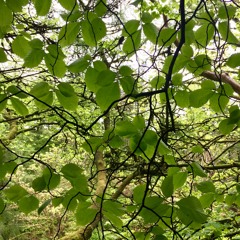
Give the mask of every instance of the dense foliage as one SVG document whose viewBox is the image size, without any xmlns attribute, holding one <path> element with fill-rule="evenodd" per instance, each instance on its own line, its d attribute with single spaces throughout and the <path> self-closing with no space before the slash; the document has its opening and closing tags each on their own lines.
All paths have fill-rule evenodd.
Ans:
<svg viewBox="0 0 240 240">
<path fill-rule="evenodd" d="M 240 155 L 239 133 L 240 115 L 239 103 L 240 85 L 238 81 L 240 61 L 240 5 L 237 1 L 197 0 L 150 0 L 122 1 L 108 0 L 85 1 L 77 0 L 0 0 L 0 150 L 0 232 L 2 239 L 118 239 L 239 239 L 240 215 L 240 185 L 239 181 Z"/>
</svg>

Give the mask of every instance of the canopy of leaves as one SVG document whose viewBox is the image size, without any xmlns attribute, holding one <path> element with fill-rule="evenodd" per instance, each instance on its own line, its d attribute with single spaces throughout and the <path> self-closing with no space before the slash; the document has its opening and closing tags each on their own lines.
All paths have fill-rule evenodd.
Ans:
<svg viewBox="0 0 240 240">
<path fill-rule="evenodd" d="M 173 0 L 131 1 L 31 0 L 0 0 L 0 192 L 0 239 L 39 239 L 40 234 L 43 239 L 216 239 L 233 239 L 239 235 L 240 177 L 240 146 L 239 139 L 240 113 L 239 105 L 240 95 L 239 73 L 240 59 L 240 6 L 238 1 Z M 22 221 L 25 225 L 21 233 L 3 231 L 1 226 L 8 226 L 8 217 L 12 212 L 16 221 Z M 49 230 L 49 224 L 42 224 L 39 228 L 39 222 L 52 220 L 53 227 Z M 53 222 L 52 213 L 56 215 Z"/>
</svg>

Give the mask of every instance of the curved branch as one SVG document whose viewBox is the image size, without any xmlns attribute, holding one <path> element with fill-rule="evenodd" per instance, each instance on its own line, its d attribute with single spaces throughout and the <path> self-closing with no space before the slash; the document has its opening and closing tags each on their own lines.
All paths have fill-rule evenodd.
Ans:
<svg viewBox="0 0 240 240">
<path fill-rule="evenodd" d="M 205 71 L 201 73 L 201 76 L 205 77 L 211 80 L 219 82 L 223 82 L 229 84 L 233 89 L 236 93 L 240 95 L 240 83 L 237 82 L 233 79 L 226 73 L 222 73 L 220 74 L 213 72 L 209 71 Z"/>
</svg>

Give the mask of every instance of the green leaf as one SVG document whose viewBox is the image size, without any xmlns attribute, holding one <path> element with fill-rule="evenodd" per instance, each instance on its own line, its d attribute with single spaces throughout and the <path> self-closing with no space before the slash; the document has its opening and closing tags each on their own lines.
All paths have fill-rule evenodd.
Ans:
<svg viewBox="0 0 240 240">
<path fill-rule="evenodd" d="M 100 87 L 101 86 L 97 85 L 97 78 L 99 73 L 100 72 L 95 69 L 96 68 L 89 67 L 86 72 L 85 76 L 85 80 L 87 88 L 91 91 L 96 93 Z"/>
<path fill-rule="evenodd" d="M 211 206 L 211 205 L 215 199 L 215 193 L 211 192 L 207 193 L 206 193 L 201 196 L 200 199 L 199 199 L 203 207 L 203 208 L 207 208 Z"/>
<path fill-rule="evenodd" d="M 126 54 L 130 54 L 133 53 L 138 50 L 141 44 L 141 30 L 136 31 L 133 35 L 127 37 L 127 38 L 123 45 L 123 50 Z"/>
<path fill-rule="evenodd" d="M 102 61 L 98 60 L 93 62 L 94 69 L 95 69 L 100 72 L 104 70 L 107 70 L 108 69 L 107 65 Z"/>
<path fill-rule="evenodd" d="M 233 131 L 234 125 L 234 124 L 229 123 L 229 119 L 226 119 L 222 120 L 219 124 L 219 132 L 220 130 L 221 134 L 226 135 L 230 133 L 231 133 L 232 129 Z"/>
<path fill-rule="evenodd" d="M 110 212 L 105 212 L 104 210 L 104 215 L 112 224 L 118 228 L 121 228 L 123 226 L 123 222 L 120 217 L 116 216 L 114 213 Z"/>
<path fill-rule="evenodd" d="M 66 96 L 62 94 L 60 90 L 56 90 L 56 93 L 58 100 L 62 107 L 66 109 L 66 110 L 75 111 L 76 111 L 77 107 L 78 107 L 78 101 L 79 99 L 77 95 L 76 94 L 71 96 L 67 97 Z"/>
<path fill-rule="evenodd" d="M 136 90 L 136 86 L 134 78 L 131 76 L 126 76 L 122 78 L 120 78 L 120 83 L 123 89 L 126 94 L 133 94 L 133 95 L 137 93 Z"/>
<path fill-rule="evenodd" d="M 72 11 L 77 4 L 77 1 L 75 0 L 58 0 L 58 1 L 62 6 L 64 8 L 67 10 Z"/>
<path fill-rule="evenodd" d="M 212 181 L 204 181 L 202 182 L 201 182 L 196 185 L 198 190 L 202 192 L 203 193 L 213 192 L 214 194 L 215 190 L 215 187 Z"/>
<path fill-rule="evenodd" d="M 121 120 L 123 121 L 119 121 L 116 123 L 115 130 L 116 135 L 123 136 L 131 136 L 135 135 L 138 131 L 138 130 L 134 124 L 127 120 Z"/>
<path fill-rule="evenodd" d="M 158 140 L 158 136 L 156 132 L 152 130 L 147 130 L 144 135 L 143 137 L 143 141 L 144 141 L 149 145 L 155 146 L 154 147 L 154 148 L 156 147 Z"/>
<path fill-rule="evenodd" d="M 9 9 L 10 9 L 14 12 L 18 12 L 22 11 L 22 7 L 28 3 L 28 0 L 17 0 L 19 1 L 13 0 L 6 0 L 6 4 Z"/>
<path fill-rule="evenodd" d="M 57 85 L 59 86 L 57 86 L 63 96 L 64 95 L 66 97 L 71 97 L 75 95 L 76 95 L 76 94 L 73 87 L 68 83 L 64 82 L 61 83 Z"/>
<path fill-rule="evenodd" d="M 174 191 L 173 177 L 172 175 L 170 176 L 165 177 L 161 185 L 161 187 L 162 193 L 163 193 L 165 197 L 169 197 L 172 196 L 172 195 Z"/>
<path fill-rule="evenodd" d="M 130 20 L 124 24 L 124 29 L 123 27 L 122 35 L 127 37 L 134 34 L 136 31 L 137 33 L 138 28 L 140 24 L 140 21 L 138 20 L 132 19 L 134 20 Z"/>
<path fill-rule="evenodd" d="M 181 86 L 182 84 L 182 79 L 183 77 L 181 73 L 177 73 L 173 75 L 172 78 L 172 84 L 175 86 Z"/>
<path fill-rule="evenodd" d="M 52 0 L 43 0 L 45 1 L 39 0 L 34 0 L 33 2 L 38 16 L 43 16 L 47 15 L 49 11 L 51 6 Z"/>
<path fill-rule="evenodd" d="M 143 25 L 143 31 L 147 39 L 148 40 L 152 42 L 154 44 L 158 43 L 157 42 L 157 39 L 159 32 L 158 28 L 152 23 L 147 23 Z"/>
<path fill-rule="evenodd" d="M 46 189 L 47 184 L 46 183 L 45 179 L 42 175 L 41 177 L 38 177 L 32 181 L 32 188 L 37 192 L 39 192 L 45 189 Z"/>
<path fill-rule="evenodd" d="M 176 35 L 176 31 L 177 30 L 168 28 L 165 28 L 161 29 L 159 34 L 157 38 L 158 45 L 168 47 L 166 46 L 170 46 L 176 39 L 177 33 Z"/>
<path fill-rule="evenodd" d="M 160 89 L 165 85 L 166 81 L 166 79 L 162 76 L 159 75 L 159 76 L 154 77 L 150 82 L 151 86 L 156 89 Z"/>
<path fill-rule="evenodd" d="M 236 7 L 235 7 L 231 5 L 223 5 L 225 6 L 221 6 L 219 9 L 218 13 L 218 17 L 222 19 L 229 19 L 233 18 L 236 12 Z"/>
<path fill-rule="evenodd" d="M 235 53 L 231 55 L 228 59 L 226 63 L 229 67 L 234 68 L 238 67 L 239 65 L 240 67 L 240 53 Z"/>
<path fill-rule="evenodd" d="M 96 46 L 98 41 L 102 39 L 102 38 L 106 36 L 106 26 L 102 19 L 98 18 L 94 18 L 91 22 L 89 19 L 82 22 L 82 33 L 84 41 L 87 45 L 92 46 Z"/>
<path fill-rule="evenodd" d="M 108 212 L 117 216 L 121 216 L 126 212 L 123 209 L 122 205 L 120 203 L 113 200 L 105 200 L 103 203 L 103 210 L 105 213 Z"/>
<path fill-rule="evenodd" d="M 41 50 L 43 47 L 43 43 L 40 39 L 36 38 L 32 40 L 29 42 L 29 44 L 32 49 Z"/>
<path fill-rule="evenodd" d="M 44 201 L 42 205 L 38 208 L 38 214 L 40 215 L 43 210 L 52 202 L 52 199 L 47 199 L 49 200 Z"/>
<path fill-rule="evenodd" d="M 60 175 L 55 173 L 51 170 L 49 168 L 45 168 L 43 171 L 43 176 L 46 183 L 46 188 L 50 190 L 53 190 L 54 189 L 59 185 L 60 181 Z"/>
<path fill-rule="evenodd" d="M 87 152 L 91 153 L 95 152 L 102 144 L 103 142 L 102 138 L 98 137 L 92 137 L 88 139 L 87 139 L 85 143 L 84 142 L 82 146 Z"/>
<path fill-rule="evenodd" d="M 77 35 L 78 35 L 80 30 L 80 26 L 81 26 L 79 22 L 72 22 L 62 27 L 59 33 L 58 39 L 59 41 L 61 46 L 63 47 L 71 45 L 75 40 L 76 42 Z"/>
<path fill-rule="evenodd" d="M 2 62 L 6 62 L 7 61 L 7 57 L 5 53 L 3 48 L 0 48 L 0 64 Z"/>
<path fill-rule="evenodd" d="M 175 190 L 183 186 L 185 183 L 187 179 L 188 173 L 186 172 L 177 172 L 177 173 L 173 175 L 173 184 L 174 190 Z"/>
<path fill-rule="evenodd" d="M 78 203 L 77 201 L 78 191 L 72 188 L 72 189 L 69 190 L 64 197 L 62 201 L 63 202 L 61 202 L 64 207 L 65 208 L 69 211 L 74 211 L 76 208 Z"/>
<path fill-rule="evenodd" d="M 212 89 L 210 90 L 216 89 L 215 83 L 211 80 L 205 79 L 207 80 L 203 80 L 201 83 L 201 88 L 204 89 Z"/>
<path fill-rule="evenodd" d="M 214 94 L 210 99 L 210 107 L 213 111 L 218 112 L 223 112 L 225 109 L 229 101 L 229 98 L 226 96 L 220 95 L 222 94 Z"/>
<path fill-rule="evenodd" d="M 131 151 L 138 155 L 143 155 L 143 152 L 144 154 L 147 148 L 147 144 L 142 138 L 141 134 L 137 134 L 133 136 L 132 135 L 129 141 L 129 147 Z"/>
<path fill-rule="evenodd" d="M 7 95 L 5 94 L 0 94 L 0 113 L 4 108 L 5 110 L 5 108 L 7 104 Z"/>
<path fill-rule="evenodd" d="M 29 113 L 28 109 L 23 102 L 18 99 L 14 97 L 11 97 L 10 99 L 13 107 L 17 113 L 23 116 L 29 115 L 27 114 Z"/>
<path fill-rule="evenodd" d="M 61 170 L 61 172 L 65 175 L 63 176 L 67 179 L 74 178 L 78 178 L 81 174 L 83 170 L 77 165 L 73 163 L 69 163 L 65 165 L 64 165 Z"/>
<path fill-rule="evenodd" d="M 2 214 L 4 210 L 6 205 L 5 204 L 2 198 L 0 198 L 0 214 Z"/>
<path fill-rule="evenodd" d="M 117 74 L 112 71 L 108 69 L 106 70 L 104 70 L 99 73 L 97 79 L 97 84 L 104 87 L 109 85 L 113 84 L 114 81 L 116 76 L 116 75 Z"/>
<path fill-rule="evenodd" d="M 194 176 L 207 177 L 207 175 L 199 164 L 200 163 L 194 162 L 192 163 L 191 163 L 189 168 L 187 169 L 191 172 L 193 172 Z"/>
<path fill-rule="evenodd" d="M 200 54 L 193 59 L 195 60 L 190 60 L 188 59 L 186 63 L 185 61 L 186 67 L 192 74 L 193 72 L 196 76 L 200 74 L 205 70 L 211 70 L 211 60 L 208 56 L 204 54 Z"/>
<path fill-rule="evenodd" d="M 12 45 L 12 51 L 17 55 L 22 58 L 24 58 L 28 55 L 31 50 L 32 50 L 30 46 L 29 41 L 28 41 L 22 36 L 18 36 L 13 40 Z"/>
<path fill-rule="evenodd" d="M 28 194 L 28 192 L 22 187 L 21 186 L 16 184 L 17 185 L 12 186 L 9 188 L 5 190 L 4 191 L 4 192 L 6 196 L 10 201 L 17 202 L 22 198 Z"/>
<path fill-rule="evenodd" d="M 0 27 L 5 27 L 11 24 L 12 20 L 13 20 L 13 16 L 12 12 L 3 1 L 0 1 Z"/>
<path fill-rule="evenodd" d="M 108 108 L 112 103 L 120 98 L 120 91 L 118 83 L 114 83 L 108 86 L 104 87 L 102 87 L 97 91 L 96 96 L 96 101 L 99 106 L 103 112 L 104 111 L 108 109 Z"/>
<path fill-rule="evenodd" d="M 142 15 L 142 21 L 145 23 L 149 23 L 155 18 L 148 12 L 143 12 Z"/>
<path fill-rule="evenodd" d="M 119 70 L 119 73 L 123 76 L 130 76 L 133 72 L 133 70 L 128 66 L 121 66 Z"/>
<path fill-rule="evenodd" d="M 165 143 L 161 140 L 159 144 L 158 149 L 159 154 L 163 156 L 164 155 L 170 154 L 171 152 L 171 151 L 166 144 L 167 143 Z"/>
<path fill-rule="evenodd" d="M 21 89 L 16 86 L 12 85 L 7 88 L 7 92 L 8 92 L 15 95 L 16 96 L 20 98 L 26 98 L 29 96 L 23 92 L 21 91 L 23 90 L 19 90 Z"/>
<path fill-rule="evenodd" d="M 138 204 L 142 204 L 143 199 L 146 189 L 146 184 L 142 184 L 137 186 L 136 186 L 133 191 L 133 200 Z"/>
<path fill-rule="evenodd" d="M 207 216 L 204 213 L 201 203 L 197 198 L 193 196 L 189 196 L 189 197 L 184 198 L 177 202 L 177 204 L 180 208 L 181 213 L 191 220 L 198 223 L 203 223 L 207 220 Z"/>
<path fill-rule="evenodd" d="M 98 211 L 96 210 L 98 209 L 90 208 L 90 203 L 86 202 L 80 202 L 78 205 L 75 216 L 76 216 L 76 221 L 78 225 L 84 226 L 92 222 L 95 218 Z"/>
<path fill-rule="evenodd" d="M 46 65 L 50 73 L 60 78 L 64 77 L 66 70 L 67 69 L 65 64 L 63 60 L 59 57 L 53 57 L 53 55 L 49 53 L 50 54 L 46 54 L 44 58 L 45 60 Z"/>
<path fill-rule="evenodd" d="M 189 96 L 190 106 L 195 107 L 193 108 L 198 108 L 202 106 L 207 103 L 210 98 L 213 94 L 213 92 L 209 89 L 198 89 L 193 91 L 191 91 Z"/>
<path fill-rule="evenodd" d="M 66 57 L 65 56 L 60 46 L 61 45 L 55 44 L 50 44 L 47 48 L 48 51 L 51 57 L 52 57 L 54 61 L 54 63 L 57 59 L 62 60 Z"/>
<path fill-rule="evenodd" d="M 210 40 L 214 39 L 213 38 L 214 33 L 215 29 L 213 25 L 210 23 L 205 23 L 207 24 L 203 24 L 200 28 L 199 27 L 196 31 L 194 35 L 195 35 L 196 42 L 199 44 L 201 45 L 199 46 L 205 47 L 209 44 Z"/>
<path fill-rule="evenodd" d="M 117 135 L 115 136 L 111 139 L 109 143 L 110 147 L 115 148 L 115 149 L 119 148 L 125 144 L 125 142 L 121 139 L 123 138 L 121 138 Z"/>
<path fill-rule="evenodd" d="M 20 211 L 26 214 L 27 214 L 37 209 L 39 205 L 39 201 L 36 197 L 32 196 L 26 196 L 20 199 L 18 204 L 19 208 Z"/>
<path fill-rule="evenodd" d="M 48 94 L 50 89 L 50 87 L 48 83 L 46 82 L 38 82 L 40 83 L 36 83 L 32 88 L 30 92 L 30 94 L 37 98 L 40 98 Z"/>
<path fill-rule="evenodd" d="M 189 93 L 187 90 L 181 90 L 177 91 L 175 96 L 174 97 L 175 100 L 178 106 L 182 108 L 186 108 L 189 107 L 190 103 L 189 98 L 190 94 Z"/>
<path fill-rule="evenodd" d="M 44 110 L 48 108 L 48 107 L 52 105 L 53 101 L 53 92 L 50 92 L 45 95 L 39 98 L 38 99 L 38 100 L 35 99 L 34 101 L 37 108 L 41 109 L 39 110 Z"/>
<path fill-rule="evenodd" d="M 96 12 L 99 17 L 101 17 L 107 12 L 106 1 L 107 0 L 98 0 L 96 5 L 95 7 L 95 11 L 93 12 Z"/>
<path fill-rule="evenodd" d="M 76 6 L 75 10 L 71 11 L 70 15 L 69 12 L 65 12 L 65 11 L 61 14 L 60 14 L 64 21 L 67 22 L 76 22 L 82 15 L 82 11 L 81 13 L 77 7 Z"/>
<path fill-rule="evenodd" d="M 223 40 L 229 43 L 233 43 L 238 44 L 239 42 L 237 38 L 235 37 L 230 28 L 229 22 L 227 21 L 223 21 L 225 22 L 220 22 L 218 28 L 219 31 Z"/>
<path fill-rule="evenodd" d="M 24 59 L 24 66 L 29 68 L 33 68 L 38 66 L 41 62 L 44 56 L 44 51 L 42 50 L 36 49 L 32 49 L 34 50 L 30 51 Z"/>
<path fill-rule="evenodd" d="M 140 115 L 136 115 L 133 120 L 133 124 L 140 130 L 143 130 L 145 127 L 145 119 Z M 146 131 L 145 135 L 145 137 L 147 133 Z M 147 130 L 150 131 L 152 130 Z"/>
<path fill-rule="evenodd" d="M 198 153 L 202 154 L 204 151 L 204 149 L 199 145 L 195 145 L 197 146 L 193 146 L 191 150 L 193 153 Z"/>
<path fill-rule="evenodd" d="M 70 64 L 67 69 L 73 73 L 78 73 L 82 72 L 87 69 L 90 63 L 89 62 L 90 58 L 89 60 L 89 55 L 87 55 L 83 57 L 78 59 Z"/>
<path fill-rule="evenodd" d="M 230 116 L 228 120 L 228 123 L 231 124 L 238 123 L 238 122 L 240 118 L 240 111 L 238 107 L 234 108 L 236 107 L 231 107 L 229 110 Z"/>
<path fill-rule="evenodd" d="M 184 44 L 181 49 L 181 51 L 182 55 L 189 58 L 193 57 L 194 52 L 192 47 L 190 45 Z"/>
</svg>

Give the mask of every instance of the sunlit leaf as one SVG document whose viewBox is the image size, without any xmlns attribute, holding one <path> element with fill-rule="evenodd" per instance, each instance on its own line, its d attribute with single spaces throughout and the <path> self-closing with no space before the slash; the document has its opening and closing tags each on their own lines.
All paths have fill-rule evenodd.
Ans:
<svg viewBox="0 0 240 240">
<path fill-rule="evenodd" d="M 77 109 L 78 105 L 78 101 L 79 99 L 77 95 L 75 94 L 71 95 L 73 96 L 68 96 L 68 97 L 64 95 L 63 94 L 60 90 L 57 90 L 55 91 L 59 102 L 61 105 L 63 107 L 68 110 L 73 111 L 75 111 Z"/>
<path fill-rule="evenodd" d="M 191 196 L 184 198 L 177 202 L 177 204 L 180 208 L 181 212 L 185 215 L 191 220 L 198 223 L 203 223 L 207 220 L 207 216 L 204 212 L 200 201 L 195 197 L 194 196 Z"/>
<path fill-rule="evenodd" d="M 69 163 L 65 165 L 64 165 L 61 170 L 61 171 L 67 179 L 70 178 L 76 178 L 82 173 L 82 169 L 77 165 L 73 163 Z"/>
<path fill-rule="evenodd" d="M 204 181 L 202 182 L 201 182 L 196 185 L 198 190 L 204 193 L 213 192 L 215 192 L 215 187 L 212 181 Z"/>
<path fill-rule="evenodd" d="M 83 38 L 86 44 L 90 46 L 96 46 L 98 41 L 105 37 L 106 33 L 106 26 L 104 22 L 100 18 L 96 18 L 91 21 L 89 19 L 84 21 L 81 23 L 82 31 Z"/>
<path fill-rule="evenodd" d="M 75 41 L 76 41 L 77 35 L 79 34 L 80 28 L 80 23 L 76 22 L 72 22 L 62 27 L 62 29 L 60 30 L 58 38 L 61 46 L 64 47 L 70 45 Z"/>
<path fill-rule="evenodd" d="M 45 201 L 44 202 L 38 209 L 38 214 L 42 214 L 41 213 L 52 201 L 53 200 L 49 199 Z"/>
<path fill-rule="evenodd" d="M 95 7 L 95 11 L 99 17 L 101 17 L 107 12 L 107 8 L 106 5 L 107 1 L 105 0 L 98 0 Z"/>
<path fill-rule="evenodd" d="M 34 50 L 30 51 L 24 59 L 24 66 L 29 68 L 33 68 L 38 66 L 41 62 L 44 56 L 44 51 L 42 50 L 36 49 L 32 49 Z"/>
<path fill-rule="evenodd" d="M 4 48 L 0 48 L 0 62 L 6 62 L 7 61 L 7 57 L 3 49 Z"/>
<path fill-rule="evenodd" d="M 110 85 L 105 87 L 101 87 L 96 94 L 96 99 L 97 103 L 99 106 L 103 111 L 107 109 L 112 103 L 120 98 L 120 91 L 118 83 L 114 83 Z"/>
<path fill-rule="evenodd" d="M 168 176 L 166 177 L 165 177 L 161 185 L 161 189 L 165 197 L 170 197 L 173 193 L 174 191 L 173 176 Z"/>
<path fill-rule="evenodd" d="M 5 194 L 8 199 L 14 202 L 16 202 L 22 198 L 23 197 L 27 195 L 28 193 L 22 186 L 15 184 L 17 185 L 14 185 L 4 191 Z"/>
<path fill-rule="evenodd" d="M 13 19 L 13 15 L 12 12 L 7 6 L 4 1 L 0 1 L 0 27 L 4 27 L 10 25 Z"/>
<path fill-rule="evenodd" d="M 31 48 L 28 40 L 22 36 L 17 36 L 12 43 L 12 48 L 13 52 L 22 58 L 24 58 L 28 55 L 31 50 Z"/>
<path fill-rule="evenodd" d="M 229 67 L 234 68 L 238 67 L 239 65 L 240 67 L 240 53 L 235 53 L 231 55 L 228 59 L 226 63 Z"/>
<path fill-rule="evenodd" d="M 49 11 L 51 6 L 52 0 L 47 0 L 41 1 L 43 0 L 35 0 L 33 1 L 37 14 L 37 15 L 42 16 L 48 15 L 47 14 Z"/>
<path fill-rule="evenodd" d="M 26 196 L 22 198 L 21 198 L 18 204 L 19 208 L 20 211 L 26 214 L 27 214 L 37 209 L 39 205 L 39 201 L 36 197 L 32 196 Z"/>
<path fill-rule="evenodd" d="M 58 1 L 62 6 L 63 7 L 67 10 L 72 11 L 74 8 L 75 6 L 76 8 L 77 2 L 76 0 L 58 0 Z"/>
<path fill-rule="evenodd" d="M 0 94 L 0 113 L 4 108 L 5 110 L 5 108 L 7 104 L 7 95 L 5 94 Z"/>
<path fill-rule="evenodd" d="M 128 37 L 129 35 L 133 35 L 136 31 L 137 33 L 138 28 L 140 23 L 139 20 L 132 19 L 134 20 L 130 20 L 124 24 L 124 29 L 123 27 L 122 35 Z"/>
<path fill-rule="evenodd" d="M 86 225 L 92 222 L 94 219 L 98 211 L 96 210 L 98 209 L 91 208 L 89 203 L 85 202 L 86 203 L 81 202 L 83 203 L 79 203 L 77 208 L 75 216 L 76 216 L 76 220 L 77 224 L 81 225 L 82 226 Z"/>
<path fill-rule="evenodd" d="M 24 103 L 20 100 L 14 97 L 11 97 L 10 99 L 13 107 L 17 113 L 23 116 L 29 115 L 27 114 L 29 113 L 28 109 Z"/>
<path fill-rule="evenodd" d="M 133 35 L 127 37 L 127 38 L 123 45 L 123 50 L 126 54 L 130 54 L 138 50 L 141 44 L 141 30 L 136 31 Z"/>
</svg>

